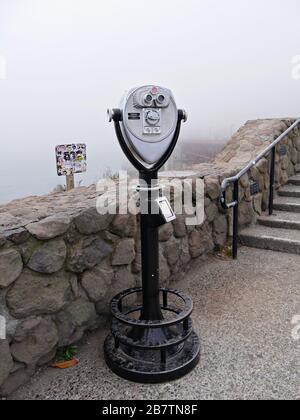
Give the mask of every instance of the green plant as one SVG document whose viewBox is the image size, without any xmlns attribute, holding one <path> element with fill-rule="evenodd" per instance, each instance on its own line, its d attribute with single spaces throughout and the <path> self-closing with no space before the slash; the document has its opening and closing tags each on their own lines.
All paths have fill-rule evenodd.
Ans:
<svg viewBox="0 0 300 420">
<path fill-rule="evenodd" d="M 63 361 L 68 362 L 66 361 L 70 361 L 77 355 L 78 351 L 78 347 L 76 346 L 69 346 L 64 348 L 63 348 L 58 351 L 56 359 L 58 362 Z"/>
<path fill-rule="evenodd" d="M 231 259 L 232 257 L 232 249 L 230 244 L 227 244 L 222 247 L 217 248 L 216 251 L 217 251 L 216 256 L 221 259 L 226 260 Z"/>
</svg>

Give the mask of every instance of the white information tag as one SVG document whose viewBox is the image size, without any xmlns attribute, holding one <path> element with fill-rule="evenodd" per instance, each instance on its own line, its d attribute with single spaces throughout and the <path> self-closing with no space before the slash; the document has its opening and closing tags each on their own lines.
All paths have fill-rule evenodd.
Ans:
<svg viewBox="0 0 300 420">
<path fill-rule="evenodd" d="M 176 216 L 171 206 L 171 205 L 166 197 L 162 197 L 158 199 L 159 208 L 162 215 L 167 223 L 168 223 L 176 219 Z"/>
</svg>

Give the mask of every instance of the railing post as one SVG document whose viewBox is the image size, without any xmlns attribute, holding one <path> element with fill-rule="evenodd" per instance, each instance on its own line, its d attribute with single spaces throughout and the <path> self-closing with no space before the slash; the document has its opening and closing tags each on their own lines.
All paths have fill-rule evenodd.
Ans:
<svg viewBox="0 0 300 420">
<path fill-rule="evenodd" d="M 270 185 L 269 204 L 269 215 L 272 215 L 273 213 L 274 192 L 275 176 L 275 163 L 276 153 L 276 149 L 274 146 L 271 153 L 271 159 L 270 178 Z"/>
<path fill-rule="evenodd" d="M 234 200 L 236 203 L 234 207 L 233 208 L 233 234 L 232 253 L 233 259 L 237 259 L 238 253 L 238 233 L 239 219 L 238 221 L 239 213 L 239 180 L 238 180 L 234 182 L 234 190 L 233 192 Z"/>
</svg>

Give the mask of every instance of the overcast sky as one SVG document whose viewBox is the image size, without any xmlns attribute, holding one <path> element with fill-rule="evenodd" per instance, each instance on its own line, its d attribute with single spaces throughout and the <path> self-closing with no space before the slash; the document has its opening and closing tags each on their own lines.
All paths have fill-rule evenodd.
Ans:
<svg viewBox="0 0 300 420">
<path fill-rule="evenodd" d="M 0 172 L 0 203 L 19 196 L 49 192 L 60 180 L 55 173 L 54 145 L 83 140 L 88 144 L 88 174 L 82 177 L 86 184 L 95 181 L 108 166 L 117 170 L 123 158 L 114 135 L 113 126 L 107 123 L 106 108 L 118 105 L 120 98 L 125 90 L 136 85 L 154 83 L 170 87 L 174 92 L 178 105 L 187 109 L 190 117 L 182 132 L 182 140 L 201 141 L 208 139 L 229 137 L 231 133 L 247 120 L 264 117 L 300 116 L 300 80 L 292 79 L 292 58 L 300 55 L 300 0 L 120 0 L 0 0 L 0 138 L 2 153 Z M 3 61 L 7 66 L 6 77 L 3 81 Z"/>
</svg>

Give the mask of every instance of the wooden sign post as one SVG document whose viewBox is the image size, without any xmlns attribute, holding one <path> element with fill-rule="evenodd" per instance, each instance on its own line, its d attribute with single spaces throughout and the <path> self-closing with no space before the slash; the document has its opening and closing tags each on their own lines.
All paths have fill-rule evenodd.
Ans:
<svg viewBox="0 0 300 420">
<path fill-rule="evenodd" d="M 87 163 L 86 144 L 81 143 L 79 144 L 69 144 L 56 146 L 56 158 L 57 172 L 58 176 L 66 176 L 66 190 L 69 191 L 75 188 L 75 183 L 74 174 L 86 172 L 87 168 Z"/>
<path fill-rule="evenodd" d="M 75 185 L 75 183 L 74 174 L 70 175 L 66 175 L 66 190 L 69 191 L 73 189 L 74 189 Z"/>
</svg>

